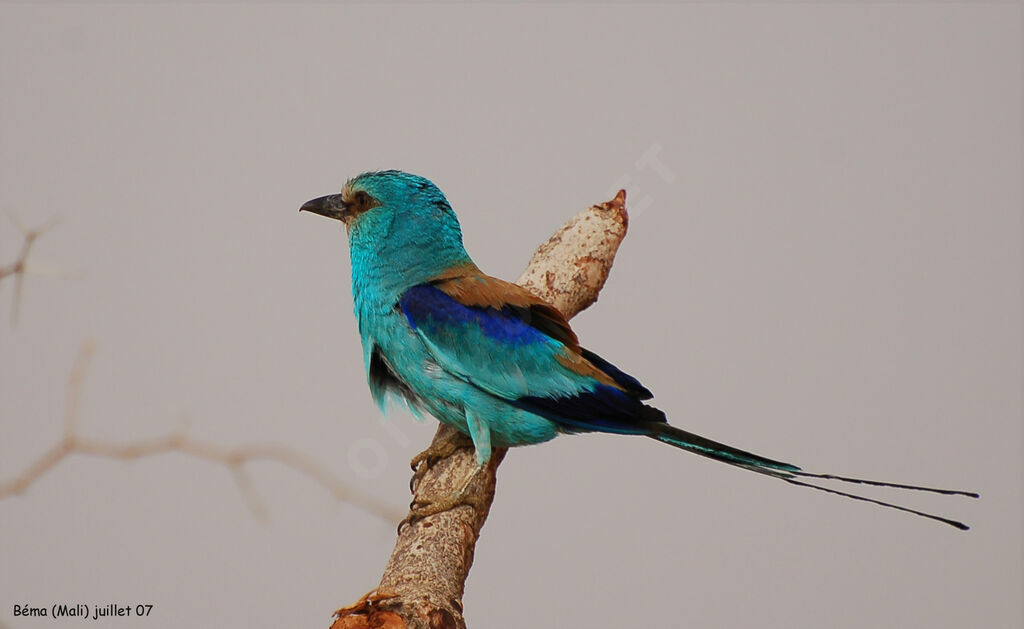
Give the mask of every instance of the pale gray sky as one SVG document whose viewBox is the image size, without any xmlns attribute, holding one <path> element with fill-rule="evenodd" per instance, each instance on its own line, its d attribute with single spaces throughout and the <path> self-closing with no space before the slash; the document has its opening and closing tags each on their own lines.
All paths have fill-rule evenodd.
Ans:
<svg viewBox="0 0 1024 629">
<path fill-rule="evenodd" d="M 276 441 L 298 449 L 396 508 L 409 502 L 407 459 L 428 442 L 435 426 L 396 411 L 382 422 L 366 389 L 350 297 L 347 250 L 341 226 L 295 212 L 302 201 L 338 190 L 347 177 L 372 168 L 400 168 L 430 177 L 445 191 L 462 219 L 468 250 L 489 273 L 514 279 L 538 243 L 575 212 L 626 187 L 633 213 L 630 230 L 600 302 L 573 322 L 585 345 L 642 379 L 674 424 L 808 469 L 982 491 L 982 500 L 872 493 L 970 522 L 968 533 L 899 513 L 785 485 L 640 439 L 583 435 L 511 452 L 500 471 L 498 497 L 482 534 L 464 603 L 471 627 L 677 626 L 711 628 L 1013 627 L 1022 624 L 1021 8 L 1019 4 L 749 4 L 665 6 L 217 6 L 7 5 L 0 7 L 0 204 L 32 226 L 60 217 L 32 261 L 69 270 L 71 279 L 27 278 L 17 327 L 10 326 L 11 281 L 0 285 L 0 481 L 14 476 L 60 436 L 66 377 L 83 340 L 98 344 L 81 399 L 81 432 L 92 437 L 126 441 L 161 435 L 187 422 L 193 435 L 226 445 Z M 0 621 L 14 627 L 70 626 L 74 621 L 13 618 L 14 605 L 152 603 L 152 616 L 111 621 L 119 627 L 327 627 L 330 612 L 375 586 L 394 541 L 394 526 L 334 499 L 322 488 L 278 464 L 253 465 L 252 477 L 269 517 L 255 520 L 226 469 L 170 454 L 127 464 L 84 458 L 69 459 L 19 497 L 0 502 Z M 15 257 L 19 233 L 0 215 L 0 265 Z"/>
</svg>

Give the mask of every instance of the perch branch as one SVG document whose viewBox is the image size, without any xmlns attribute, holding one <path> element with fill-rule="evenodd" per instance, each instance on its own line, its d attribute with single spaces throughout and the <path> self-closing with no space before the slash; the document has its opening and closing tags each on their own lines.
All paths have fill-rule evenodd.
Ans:
<svg viewBox="0 0 1024 629">
<path fill-rule="evenodd" d="M 384 628 L 463 629 L 466 625 L 461 604 L 465 581 L 472 563 L 475 545 L 494 498 L 496 470 L 507 451 L 497 448 L 485 473 L 479 474 L 470 489 L 471 496 L 482 508 L 462 506 L 424 518 L 400 529 L 397 541 L 378 587 L 353 604 L 337 611 L 332 629 Z M 624 191 L 620 191 L 613 200 L 593 206 L 576 215 L 535 252 L 526 269 L 516 282 L 551 303 L 569 318 L 595 302 L 611 268 L 614 257 L 627 229 Z M 454 484 L 477 466 L 472 447 L 460 449 L 429 468 L 414 489 L 414 502 L 430 502 L 453 492 Z M 441 424 L 433 443 L 452 437 L 453 430 Z"/>
</svg>

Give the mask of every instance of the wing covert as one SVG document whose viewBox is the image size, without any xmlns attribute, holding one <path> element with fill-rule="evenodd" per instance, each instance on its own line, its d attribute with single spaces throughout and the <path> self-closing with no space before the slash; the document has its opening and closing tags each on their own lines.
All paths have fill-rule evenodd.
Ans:
<svg viewBox="0 0 1024 629">
<path fill-rule="evenodd" d="M 579 345 L 576 336 L 558 311 L 521 287 L 481 274 L 446 278 L 411 288 L 399 299 L 398 307 L 438 364 L 448 372 L 516 406 L 555 421 L 568 430 L 630 433 L 644 432 L 651 422 L 665 422 L 664 413 L 641 402 L 652 394 L 635 379 Z"/>
</svg>

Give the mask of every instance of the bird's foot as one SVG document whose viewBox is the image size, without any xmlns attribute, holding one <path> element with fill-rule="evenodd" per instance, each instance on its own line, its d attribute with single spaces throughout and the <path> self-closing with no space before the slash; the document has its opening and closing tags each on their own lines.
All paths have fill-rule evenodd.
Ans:
<svg viewBox="0 0 1024 629">
<path fill-rule="evenodd" d="M 418 483 L 430 468 L 440 460 L 446 458 L 461 448 L 474 448 L 473 444 L 469 437 L 454 429 L 449 428 L 440 433 L 429 447 L 412 458 L 410 462 L 410 466 L 414 473 L 410 483 L 410 492 L 415 492 Z"/>
<path fill-rule="evenodd" d="M 447 495 L 435 500 L 427 500 L 420 498 L 415 498 L 410 505 L 410 510 L 408 514 L 399 524 L 398 528 L 399 534 L 405 525 L 411 525 L 426 517 L 452 509 L 458 506 L 465 505 L 471 506 L 478 511 L 487 505 L 483 496 L 469 491 L 470 486 L 485 466 L 478 465 L 465 475 L 463 479 L 456 485 L 456 489 Z"/>
</svg>

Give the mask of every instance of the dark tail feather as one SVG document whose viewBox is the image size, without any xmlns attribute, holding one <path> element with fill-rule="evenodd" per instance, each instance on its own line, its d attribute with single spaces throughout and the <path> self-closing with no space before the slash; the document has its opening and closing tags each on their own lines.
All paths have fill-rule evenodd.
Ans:
<svg viewBox="0 0 1024 629">
<path fill-rule="evenodd" d="M 648 436 L 673 446 L 690 451 L 720 461 L 743 467 L 760 468 L 770 470 L 792 473 L 799 472 L 800 468 L 794 465 L 773 460 L 720 443 L 680 429 L 666 423 L 651 424 L 651 432 Z"/>
<path fill-rule="evenodd" d="M 895 488 L 928 492 L 946 495 L 957 495 L 975 498 L 980 498 L 979 494 L 975 492 L 937 488 L 870 480 L 841 476 L 830 474 L 821 474 L 805 472 L 801 470 L 794 472 L 797 476 L 822 479 L 827 480 L 833 480 L 857 484 L 864 484 L 874 486 Z"/>
<path fill-rule="evenodd" d="M 716 460 L 783 480 L 791 484 L 821 491 L 902 511 L 941 522 L 962 530 L 969 530 L 968 526 L 961 522 L 894 504 L 801 481 L 797 477 L 813 478 L 859 484 L 978 498 L 979 493 L 869 480 L 835 475 L 806 472 L 794 465 L 769 459 L 687 432 L 665 423 L 651 425 L 651 431 L 647 436 L 676 447 Z"/>
<path fill-rule="evenodd" d="M 856 500 L 872 503 L 877 505 L 902 511 L 944 523 L 961 530 L 969 530 L 969 526 L 961 522 L 894 504 L 858 495 L 832 489 L 804 482 L 791 478 L 781 477 L 785 481 L 798 486 L 806 487 Z M 888 486 L 950 494 L 965 495 L 975 497 L 979 496 L 969 492 L 934 490 L 928 488 L 880 483 L 868 483 L 875 485 Z"/>
</svg>

